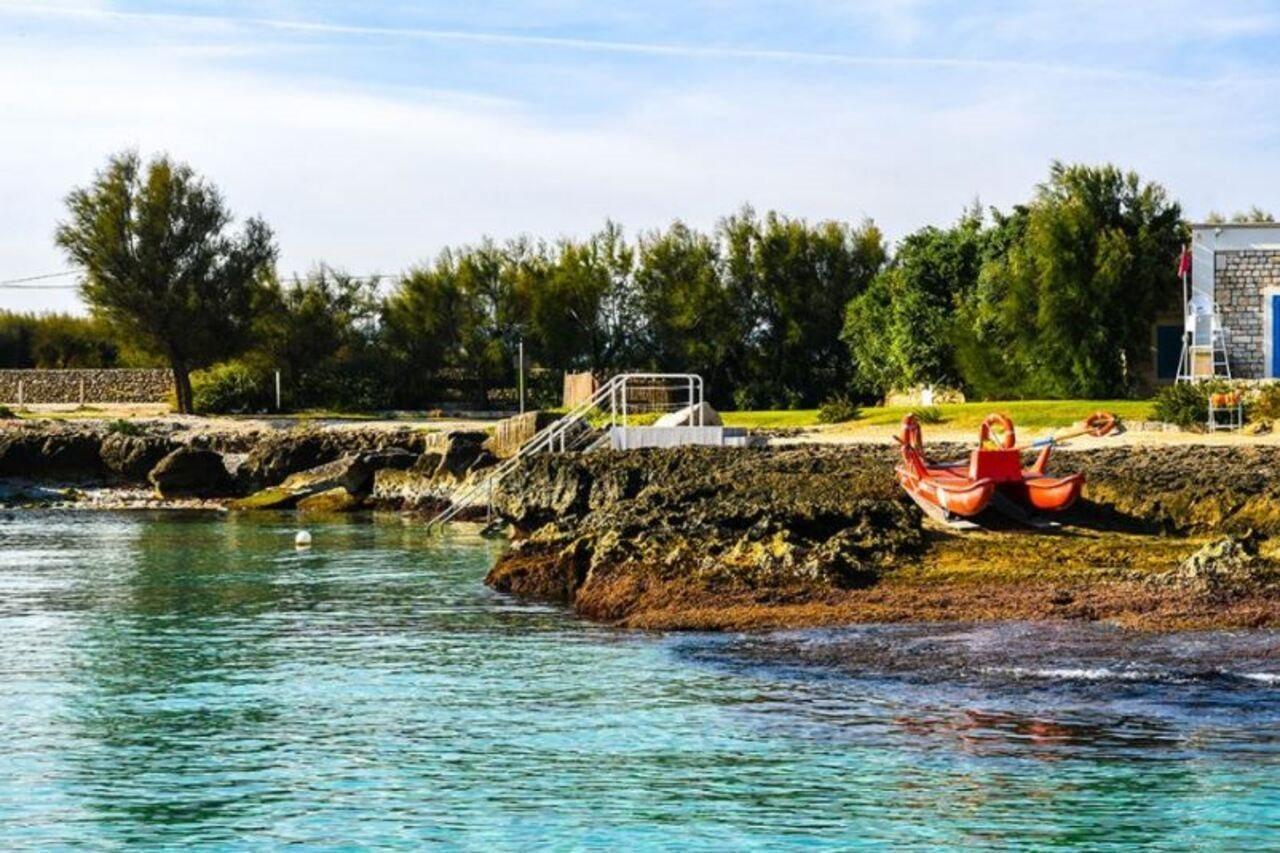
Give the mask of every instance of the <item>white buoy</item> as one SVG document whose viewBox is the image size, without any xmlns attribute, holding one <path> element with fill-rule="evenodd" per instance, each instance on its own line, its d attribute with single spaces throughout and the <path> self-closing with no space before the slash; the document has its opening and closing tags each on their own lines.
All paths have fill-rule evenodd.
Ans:
<svg viewBox="0 0 1280 853">
<path fill-rule="evenodd" d="M 298 550 L 311 548 L 312 543 L 312 536 L 308 531 L 303 530 L 296 533 L 295 538 L 295 546 Z"/>
</svg>

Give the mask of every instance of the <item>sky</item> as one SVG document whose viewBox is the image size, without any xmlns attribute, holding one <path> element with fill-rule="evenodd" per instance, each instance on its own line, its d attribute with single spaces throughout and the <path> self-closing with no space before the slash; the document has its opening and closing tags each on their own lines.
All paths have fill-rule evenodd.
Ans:
<svg viewBox="0 0 1280 853">
<path fill-rule="evenodd" d="M 470 0 L 466 2 L 239 0 L 0 0 L 0 281 L 66 270 L 52 239 L 68 191 L 89 181 L 113 151 L 168 152 L 218 185 L 236 216 L 262 215 L 275 230 L 286 275 L 324 262 L 355 274 L 396 273 L 452 245 L 494 238 L 584 236 L 612 217 L 632 234 L 680 220 L 705 229 L 744 204 L 808 219 L 873 220 L 894 240 L 926 224 L 950 223 L 974 200 L 1004 208 L 1027 199 L 1054 160 L 1117 163 L 1167 187 L 1191 219 L 1258 206 L 1280 213 L 1280 2 L 1161 0 L 644 0 Z M 35 282 L 58 289 L 0 286 L 0 309 L 81 310 L 70 277 Z"/>
</svg>

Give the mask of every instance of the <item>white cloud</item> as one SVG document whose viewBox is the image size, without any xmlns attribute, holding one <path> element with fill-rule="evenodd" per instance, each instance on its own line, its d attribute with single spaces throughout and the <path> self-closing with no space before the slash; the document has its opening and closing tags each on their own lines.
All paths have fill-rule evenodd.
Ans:
<svg viewBox="0 0 1280 853">
<path fill-rule="evenodd" d="M 144 48 L 114 51 L 90 40 L 0 38 L 0 159 L 0 279 L 63 268 L 51 238 L 66 190 L 89 179 L 108 153 L 130 146 L 178 155 L 221 186 L 236 212 L 263 215 L 278 230 L 284 270 L 301 270 L 322 259 L 357 272 L 396 271 L 450 244 L 492 235 L 585 233 L 611 215 L 634 231 L 682 218 L 705 227 L 743 202 L 814 218 L 872 216 L 896 237 L 925 223 L 951 221 L 974 196 L 1003 207 L 1026 198 L 1052 158 L 1117 161 L 1167 185 L 1193 215 L 1280 202 L 1280 176 L 1273 171 L 1280 121 L 1268 105 L 1274 86 L 1265 78 L 1172 86 L 1154 76 L 1065 74 L 1040 66 L 906 64 L 830 70 L 809 61 L 797 70 L 732 61 L 686 85 L 642 80 L 626 103 L 569 118 L 539 102 L 434 88 L 380 85 L 264 70 L 237 58 L 266 42 L 194 39 L 181 29 Z M 74 299 L 66 293 L 0 291 L 0 307 L 68 307 Z M 323 49 L 290 41 L 292 49 Z"/>
</svg>

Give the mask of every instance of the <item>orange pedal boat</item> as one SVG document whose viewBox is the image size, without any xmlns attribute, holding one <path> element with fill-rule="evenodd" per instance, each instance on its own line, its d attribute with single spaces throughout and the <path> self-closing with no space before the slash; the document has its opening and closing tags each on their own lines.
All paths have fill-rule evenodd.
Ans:
<svg viewBox="0 0 1280 853">
<path fill-rule="evenodd" d="M 928 515 L 946 523 L 978 515 L 990 505 L 1023 518 L 1030 518 L 1040 513 L 1061 511 L 1070 507 L 1080 496 L 1084 483 L 1084 475 L 1079 473 L 1058 477 L 1049 476 L 1046 471 L 1053 447 L 1060 439 L 1047 439 L 1024 448 L 1017 447 L 1014 426 L 1006 415 L 991 415 L 982 423 L 979 447 L 972 451 L 967 462 L 940 463 L 930 460 L 924 453 L 920 425 L 913 414 L 903 418 L 900 436 L 901 460 L 896 468 L 897 478 L 905 490 Z M 1114 417 L 1100 412 L 1090 417 L 1075 434 L 1105 435 L 1114 425 Z M 1041 449 L 1032 467 L 1023 469 L 1022 452 L 1037 448 Z"/>
</svg>

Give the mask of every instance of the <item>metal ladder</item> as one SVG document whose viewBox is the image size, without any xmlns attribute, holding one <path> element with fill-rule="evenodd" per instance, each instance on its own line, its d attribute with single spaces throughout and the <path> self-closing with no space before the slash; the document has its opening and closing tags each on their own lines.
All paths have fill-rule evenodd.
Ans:
<svg viewBox="0 0 1280 853">
<path fill-rule="evenodd" d="M 699 418 L 703 399 L 703 383 L 700 376 L 693 374 L 627 373 L 613 376 L 588 398 L 523 443 L 516 453 L 486 473 L 483 477 L 462 486 L 452 494 L 450 505 L 428 522 L 428 529 L 444 525 L 483 499 L 491 512 L 494 488 L 528 457 L 542 453 L 589 452 L 607 447 L 610 442 L 610 428 L 617 425 L 626 426 L 630 409 L 628 392 L 635 383 L 677 382 L 687 389 L 689 409 Z M 609 411 L 609 427 L 601 433 L 590 427 L 589 418 L 595 410 Z"/>
</svg>

